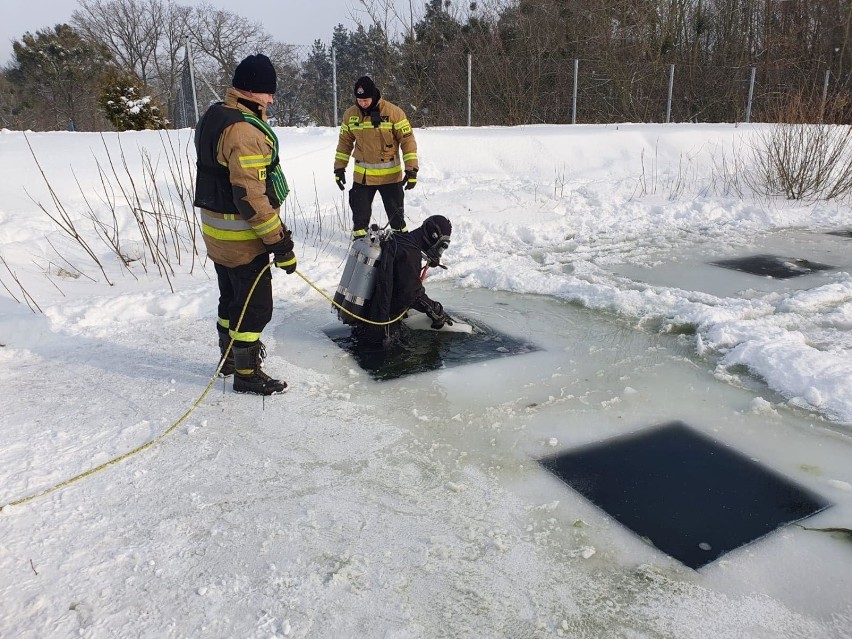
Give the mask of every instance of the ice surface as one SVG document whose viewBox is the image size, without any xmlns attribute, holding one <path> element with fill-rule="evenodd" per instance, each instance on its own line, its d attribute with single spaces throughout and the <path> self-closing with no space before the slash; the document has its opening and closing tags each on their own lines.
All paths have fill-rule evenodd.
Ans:
<svg viewBox="0 0 852 639">
<path fill-rule="evenodd" d="M 832 231 L 828 234 L 836 235 L 848 238 L 852 238 L 852 230 L 848 229 L 844 229 L 842 230 Z"/>
<path fill-rule="evenodd" d="M 542 347 L 539 352 L 376 383 L 322 335 L 308 330 L 292 352 L 296 362 L 312 360 L 326 373 L 349 381 L 342 392 L 356 405 L 374 405 L 398 424 L 414 417 L 413 436 L 452 464 L 441 463 L 448 491 L 464 494 L 470 487 L 466 467 L 484 468 L 488 478 L 526 504 L 535 520 L 530 531 L 566 562 L 562 576 L 547 574 L 547 582 L 557 590 L 571 582 L 576 570 L 602 588 L 640 588 L 646 566 L 665 566 L 664 574 L 682 584 L 690 582 L 674 560 L 660 560 L 661 554 L 540 468 L 537 459 L 639 430 L 649 425 L 679 420 L 836 505 L 808 520 L 809 527 L 852 518 L 852 495 L 833 484 L 836 479 L 849 476 L 848 460 L 852 450 L 851 441 L 808 413 L 790 406 L 765 386 L 745 373 L 735 382 L 715 377 L 713 361 L 694 355 L 695 335 L 661 335 L 641 329 L 615 314 L 607 315 L 542 296 L 525 296 L 479 289 L 458 289 L 433 284 L 429 294 L 465 316 L 480 320 L 504 333 L 527 336 Z M 702 568 L 703 583 L 713 583 L 714 597 L 737 597 L 754 589 L 804 614 L 829 615 L 846 607 L 846 594 L 852 591 L 852 578 L 834 553 L 843 552 L 841 544 L 832 548 L 816 534 L 791 525 Z M 639 571 L 623 585 L 612 569 L 627 558 Z M 594 548 L 595 566 L 574 565 L 589 548 Z M 837 580 L 837 590 L 819 585 Z M 317 337 L 328 345 L 317 350 Z M 806 592 L 820 593 L 816 599 L 802 594 Z M 552 527 L 571 534 L 556 534 Z"/>
<path fill-rule="evenodd" d="M 700 291 L 724 297 L 745 295 L 753 298 L 757 292 L 785 293 L 797 290 L 814 288 L 829 280 L 832 272 L 852 272 L 852 240 L 839 236 L 796 229 L 775 231 L 752 239 L 747 243 L 733 246 L 710 242 L 690 247 L 689 251 L 670 249 L 657 255 L 654 265 L 626 264 L 614 264 L 611 268 L 615 272 L 650 284 L 668 286 L 683 290 Z M 832 265 L 827 273 L 818 271 L 787 279 L 757 276 L 718 268 L 712 262 L 747 258 L 756 253 L 773 254 L 777 256 L 792 256 L 812 262 Z"/>
<path fill-rule="evenodd" d="M 539 462 L 579 493 L 652 545 L 692 568 L 697 569 L 744 545 L 755 541 L 784 525 L 802 520 L 831 505 L 821 497 L 797 486 L 787 479 L 765 469 L 732 449 L 696 432 L 679 421 L 645 429 L 593 445 L 543 458 Z"/>
<path fill-rule="evenodd" d="M 711 262 L 712 265 L 740 271 L 754 275 L 781 279 L 785 279 L 807 275 L 822 271 L 836 269 L 833 266 L 796 257 L 769 255 L 753 255 L 749 256 Z"/>
</svg>

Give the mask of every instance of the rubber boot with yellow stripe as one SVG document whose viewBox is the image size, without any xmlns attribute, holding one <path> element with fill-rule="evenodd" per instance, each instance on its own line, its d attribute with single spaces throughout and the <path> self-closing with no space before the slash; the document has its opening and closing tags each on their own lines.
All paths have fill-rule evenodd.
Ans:
<svg viewBox="0 0 852 639">
<path fill-rule="evenodd" d="M 287 387 L 286 381 L 273 379 L 261 369 L 261 355 L 263 346 L 258 342 L 248 347 L 233 347 L 235 363 L 235 373 L 233 388 L 235 392 L 262 395 L 270 395 L 283 392 Z"/>
</svg>

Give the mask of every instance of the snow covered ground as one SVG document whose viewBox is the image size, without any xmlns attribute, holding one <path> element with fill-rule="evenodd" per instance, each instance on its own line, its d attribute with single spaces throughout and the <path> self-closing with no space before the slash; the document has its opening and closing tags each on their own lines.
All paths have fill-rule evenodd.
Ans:
<svg viewBox="0 0 852 639">
<path fill-rule="evenodd" d="M 730 195 L 722 167 L 734 157 L 745 163 L 759 125 L 624 125 L 417 130 L 422 179 L 406 199 L 409 227 L 438 212 L 455 224 L 447 271 L 431 274 L 426 287 L 449 308 L 541 346 L 541 352 L 376 383 L 321 331 L 334 320 L 325 301 L 299 277 L 274 273 L 275 316 L 264 336 L 270 355 L 266 367 L 290 382 L 288 394 L 267 399 L 236 395 L 220 380 L 181 425 L 152 446 L 77 482 L 0 512 L 0 634 L 4 637 L 849 637 L 852 617 L 849 537 L 788 527 L 695 572 L 652 549 L 540 468 L 535 458 L 672 419 L 682 419 L 835 503 L 805 523 L 813 528 L 852 526 L 852 239 L 825 233 L 852 227 L 849 203 L 802 204 Z M 182 214 L 173 171 L 186 176 L 191 132 L 111 134 L 23 133 L 0 131 L 0 364 L 0 505 L 15 503 L 117 457 L 165 433 L 200 397 L 216 367 L 215 281 L 210 263 L 173 255 L 166 278 L 146 253 L 123 193 L 139 193 L 141 208 L 154 209 L 144 175 L 157 174 L 156 199 Z M 330 173 L 337 133 L 335 129 L 280 129 L 282 161 L 292 192 L 284 217 L 294 230 L 301 273 L 327 291 L 335 289 L 347 248 L 348 211 Z M 709 260 L 771 252 L 829 263 L 837 268 L 791 280 L 771 280 L 707 265 Z M 103 271 L 40 208 L 57 213 L 42 171 L 61 205 L 102 262 Z M 121 239 L 123 253 L 140 257 L 125 269 L 93 229 L 91 210 Z"/>
</svg>

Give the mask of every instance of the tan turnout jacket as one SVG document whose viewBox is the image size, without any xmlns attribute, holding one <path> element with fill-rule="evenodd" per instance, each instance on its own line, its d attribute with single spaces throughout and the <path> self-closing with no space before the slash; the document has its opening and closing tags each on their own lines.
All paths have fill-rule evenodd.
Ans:
<svg viewBox="0 0 852 639">
<path fill-rule="evenodd" d="M 402 109 L 384 99 L 380 99 L 378 103 L 381 122 L 378 127 L 374 127 L 370 114 L 364 115 L 357 105 L 350 107 L 344 114 L 340 130 L 334 165 L 335 169 L 346 168 L 351 154 L 355 159 L 353 182 L 369 185 L 377 185 L 397 183 L 403 180 L 405 170 L 418 170 L 417 146 L 411 125 Z M 400 147 L 402 151 L 402 162 L 399 156 Z"/>
<path fill-rule="evenodd" d="M 274 209 L 267 194 L 266 169 L 270 163 L 275 142 L 249 122 L 240 121 L 227 127 L 221 135 L 217 155 L 217 162 L 228 169 L 235 202 L 240 214 L 227 214 L 201 209 L 202 228 L 204 240 L 210 259 L 228 268 L 246 264 L 262 253 L 270 253 L 268 246 L 291 235 L 280 219 L 278 207 Z M 230 87 L 225 94 L 224 106 L 255 114 L 251 109 L 237 102 L 238 99 L 250 100 L 245 96 Z M 261 103 L 259 111 L 262 120 L 266 122 L 266 108 Z"/>
</svg>

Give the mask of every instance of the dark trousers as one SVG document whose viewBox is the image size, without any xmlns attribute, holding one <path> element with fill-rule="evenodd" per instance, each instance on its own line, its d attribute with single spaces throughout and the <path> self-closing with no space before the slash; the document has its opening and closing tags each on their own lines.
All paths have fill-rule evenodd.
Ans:
<svg viewBox="0 0 852 639">
<path fill-rule="evenodd" d="M 365 185 L 355 182 L 349 192 L 349 201 L 353 219 L 353 230 L 360 230 L 369 228 L 372 211 L 372 205 L 376 192 L 380 193 L 391 228 L 398 230 L 405 228 L 404 211 L 404 191 L 402 182 L 382 185 Z"/>
<path fill-rule="evenodd" d="M 264 272 L 252 293 L 241 322 L 239 322 L 247 297 L 259 273 L 269 262 L 269 254 L 263 253 L 255 258 L 248 264 L 230 268 L 214 263 L 220 294 L 218 307 L 219 329 L 223 329 L 223 320 L 227 322 L 231 337 L 235 337 L 234 347 L 247 347 L 258 341 L 261 333 L 272 317 L 273 304 L 272 297 L 272 276 L 269 268 Z"/>
</svg>

